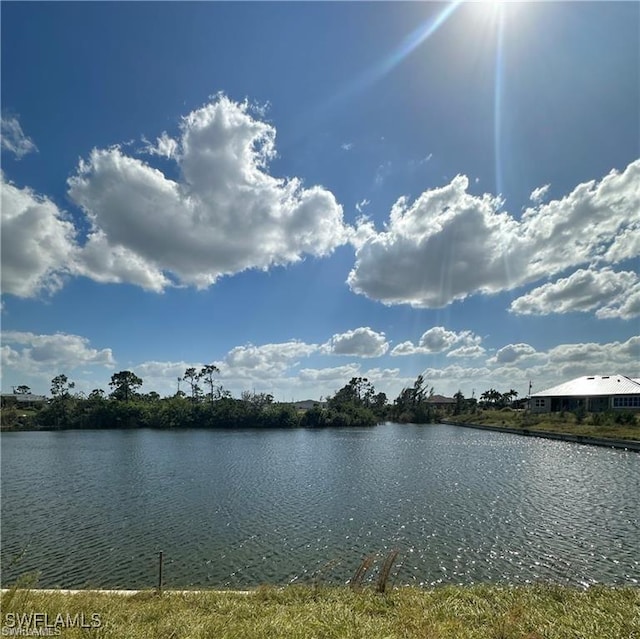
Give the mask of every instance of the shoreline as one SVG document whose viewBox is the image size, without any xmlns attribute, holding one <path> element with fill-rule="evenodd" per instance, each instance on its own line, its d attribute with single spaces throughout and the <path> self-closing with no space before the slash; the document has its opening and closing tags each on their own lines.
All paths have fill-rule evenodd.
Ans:
<svg viewBox="0 0 640 639">
<path fill-rule="evenodd" d="M 640 452 L 640 440 L 621 439 L 557 432 L 527 428 L 517 428 L 510 426 L 503 426 L 488 424 L 478 424 L 467 422 L 460 422 L 445 418 L 441 418 L 436 422 L 421 425 L 427 426 L 439 424 L 520 435 L 602 447 L 606 447 L 635 452 Z M 205 427 L 191 426 L 187 428 L 174 427 L 170 428 L 162 428 L 151 426 L 120 427 L 116 426 L 109 428 L 77 428 L 71 427 L 65 428 L 43 427 L 11 428 L 0 428 L 0 434 L 11 433 L 44 432 L 71 432 L 117 430 L 128 431 L 143 430 L 164 431 L 203 430 L 219 431 L 224 430 L 259 430 L 263 431 L 276 430 L 296 431 L 301 430 L 322 430 L 328 428 L 338 428 L 342 429 L 357 428 L 373 428 L 391 422 L 383 421 L 370 426 L 333 427 L 329 426 L 312 428 L 303 426 L 289 427 L 266 427 L 262 426 L 248 427 Z"/>
<path fill-rule="evenodd" d="M 552 432 L 541 430 L 482 424 L 466 423 L 443 419 L 440 422 L 447 425 L 499 432 L 505 432 L 511 434 L 549 439 L 574 443 L 626 450 L 636 452 L 640 452 L 640 441 L 620 439 L 598 438 L 585 435 L 577 435 L 565 433 Z"/>
<path fill-rule="evenodd" d="M 276 637 L 366 637 L 370 639 L 444 637 L 455 639 L 476 639 L 480 637 L 564 639 L 579 636 L 583 639 L 602 639 L 606 637 L 635 637 L 640 629 L 637 611 L 640 600 L 640 588 L 594 586 L 586 589 L 552 584 L 537 583 L 524 586 L 505 587 L 500 585 L 446 586 L 426 589 L 393 587 L 381 593 L 367 586 L 361 588 L 313 586 L 260 587 L 247 593 L 235 591 L 81 591 L 68 595 L 67 591 L 19 590 L 2 591 L 4 635 L 60 635 L 68 637 L 102 636 L 135 639 L 164 639 L 168 637 L 272 639 Z"/>
</svg>

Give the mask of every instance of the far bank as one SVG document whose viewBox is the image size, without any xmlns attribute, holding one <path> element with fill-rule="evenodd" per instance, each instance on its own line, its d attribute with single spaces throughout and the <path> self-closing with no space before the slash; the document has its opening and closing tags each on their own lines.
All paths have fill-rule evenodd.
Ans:
<svg viewBox="0 0 640 639">
<path fill-rule="evenodd" d="M 480 410 L 465 412 L 458 415 L 453 414 L 443 417 L 441 421 L 448 424 L 528 436 L 541 437 L 577 443 L 612 447 L 640 451 L 640 425 L 637 415 L 630 413 L 596 413 L 564 412 L 542 415 L 531 414 L 527 412 L 508 409 L 501 410 Z"/>
</svg>

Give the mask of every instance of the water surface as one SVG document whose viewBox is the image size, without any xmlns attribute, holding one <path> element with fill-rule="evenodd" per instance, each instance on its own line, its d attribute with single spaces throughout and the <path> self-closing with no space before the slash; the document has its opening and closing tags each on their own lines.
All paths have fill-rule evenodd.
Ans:
<svg viewBox="0 0 640 639">
<path fill-rule="evenodd" d="M 38 570 L 40 586 L 152 588 L 156 582 L 158 550 L 165 552 L 164 582 L 171 587 L 243 587 L 266 583 L 310 582 L 314 579 L 337 584 L 348 580 L 365 554 L 401 551 L 392 578 L 396 584 L 474 583 L 479 582 L 524 583 L 541 580 L 575 584 L 637 584 L 640 580 L 640 455 L 630 452 L 443 425 L 429 426 L 387 424 L 371 429 L 200 431 L 119 430 L 12 433 L 2 434 L 2 558 L 3 585 L 23 573 Z"/>
</svg>

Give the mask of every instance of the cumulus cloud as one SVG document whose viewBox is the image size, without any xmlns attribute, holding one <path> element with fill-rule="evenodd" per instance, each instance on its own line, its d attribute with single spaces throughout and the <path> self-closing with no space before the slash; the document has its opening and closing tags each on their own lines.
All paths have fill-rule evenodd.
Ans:
<svg viewBox="0 0 640 639">
<path fill-rule="evenodd" d="M 257 346 L 251 344 L 235 347 L 229 351 L 222 362 L 216 362 L 224 377 L 261 378 L 281 375 L 289 368 L 297 364 L 301 358 L 306 357 L 319 349 L 318 345 L 310 344 L 296 340 L 292 340 L 287 342 L 266 344 Z"/>
<path fill-rule="evenodd" d="M 405 341 L 397 345 L 391 352 L 391 356 L 396 356 L 422 354 L 431 354 L 440 353 L 451 349 L 455 346 L 458 346 L 456 354 L 451 356 L 477 356 L 480 346 L 481 338 L 470 331 L 463 331 L 459 332 L 451 331 L 441 326 L 435 326 L 423 333 L 416 346 L 410 341 Z M 465 348 L 468 354 L 465 355 Z"/>
<path fill-rule="evenodd" d="M 343 210 L 330 192 L 319 186 L 304 187 L 299 179 L 276 178 L 268 173 L 268 164 L 275 156 L 275 127 L 253 117 L 246 102 L 239 104 L 220 94 L 214 100 L 183 118 L 179 138 L 173 139 L 164 132 L 155 145 L 147 144 L 146 151 L 175 161 L 180 177 L 175 181 L 140 159 L 126 155 L 120 147 L 93 150 L 88 159 L 81 161 L 76 174 L 69 179 L 69 196 L 87 215 L 92 226 L 79 263 L 85 274 L 100 281 L 128 282 L 153 290 L 162 290 L 175 279 L 180 284 L 206 288 L 222 276 L 253 268 L 264 269 L 301 260 L 305 255 L 324 256 L 348 240 L 349 230 L 343 222 Z"/>
<path fill-rule="evenodd" d="M 76 250 L 75 239 L 76 232 L 72 223 L 56 205 L 48 199 L 37 195 L 28 188 L 20 189 L 0 175 L 1 201 L 2 271 L 2 292 L 22 297 L 30 297 L 42 292 L 54 292 L 62 286 L 64 275 L 73 270 L 73 261 Z"/>
<path fill-rule="evenodd" d="M 544 353 L 545 359 L 543 363 L 531 369 L 532 377 L 540 379 L 535 388 L 540 390 L 571 378 L 586 375 L 624 374 L 633 377 L 640 375 L 640 336 L 634 336 L 624 341 L 618 341 L 606 343 L 587 343 L 561 344 Z"/>
<path fill-rule="evenodd" d="M 383 356 L 387 351 L 389 346 L 384 333 L 380 333 L 375 331 L 369 327 L 361 327 L 341 334 L 336 334 L 327 342 L 322 347 L 322 351 L 328 354 L 356 356 L 366 358 Z"/>
<path fill-rule="evenodd" d="M 631 163 L 623 172 L 613 171 L 601 180 L 581 184 L 565 197 L 527 209 L 519 220 L 501 210 L 503 203 L 499 198 L 486 194 L 479 196 L 468 194 L 468 177 L 458 175 L 449 185 L 427 191 L 412 203 L 401 197 L 392 208 L 388 223 L 382 232 L 370 228 L 355 241 L 356 261 L 347 281 L 353 291 L 388 304 L 409 304 L 415 307 L 442 307 L 475 293 L 489 294 L 521 286 L 583 264 L 626 259 L 638 256 L 640 223 L 640 160 Z"/>
<path fill-rule="evenodd" d="M 601 319 L 610 318 L 617 318 L 625 320 L 640 317 L 640 282 L 634 285 L 627 293 L 618 297 L 605 306 L 596 311 L 596 317 Z"/>
<path fill-rule="evenodd" d="M 469 346 L 463 346 L 453 350 L 447 353 L 447 357 L 468 358 L 473 358 L 480 357 L 486 354 L 486 350 L 482 346 L 476 345 Z"/>
<path fill-rule="evenodd" d="M 616 264 L 625 260 L 635 258 L 640 255 L 640 224 L 624 229 L 613 241 L 607 250 L 602 261 L 609 263 Z"/>
<path fill-rule="evenodd" d="M 359 364 L 349 364 L 337 367 L 313 368 L 306 368 L 299 371 L 299 378 L 304 381 L 328 381 L 345 384 L 353 377 L 359 375 L 360 369 Z"/>
<path fill-rule="evenodd" d="M 435 380 L 447 380 L 476 379 L 489 376 L 491 372 L 488 368 L 482 367 L 465 367 L 453 365 L 442 368 L 427 368 L 421 373 L 428 383 Z"/>
<path fill-rule="evenodd" d="M 53 377 L 61 372 L 73 370 L 78 367 L 95 365 L 109 367 L 114 366 L 115 362 L 111 348 L 98 349 L 91 347 L 89 339 L 77 335 L 61 333 L 49 334 L 36 334 L 31 332 L 3 331 L 2 335 L 4 363 L 21 371 L 32 374 L 40 372 L 47 372 Z"/>
<path fill-rule="evenodd" d="M 529 357 L 536 354 L 536 350 L 528 344 L 524 343 L 518 343 L 516 344 L 510 344 L 500 349 L 496 352 L 496 355 L 488 360 L 489 363 L 504 364 L 512 364 L 526 357 Z"/>
<path fill-rule="evenodd" d="M 373 383 L 396 384 L 399 380 L 399 369 L 395 368 L 391 369 L 387 368 L 374 368 L 362 371 L 360 365 L 356 363 L 352 363 L 341 366 L 318 368 L 306 368 L 299 371 L 298 379 L 303 383 L 309 383 L 322 384 L 326 395 L 326 389 L 333 389 L 332 392 L 345 385 L 354 377 L 363 377 Z"/>
<path fill-rule="evenodd" d="M 12 153 L 20 160 L 25 155 L 32 152 L 37 152 L 37 147 L 29 137 L 25 135 L 19 122 L 16 117 L 3 117 L 0 120 L 0 132 L 1 148 Z"/>
<path fill-rule="evenodd" d="M 590 269 L 580 269 L 568 277 L 560 279 L 555 282 L 545 284 L 514 300 L 510 306 L 510 311 L 524 315 L 547 315 L 553 313 L 584 312 L 601 309 L 595 314 L 599 317 L 622 317 L 627 320 L 640 310 L 636 306 L 640 289 L 640 279 L 636 273 L 629 271 L 615 272 L 609 268 L 600 270 Z"/>
</svg>

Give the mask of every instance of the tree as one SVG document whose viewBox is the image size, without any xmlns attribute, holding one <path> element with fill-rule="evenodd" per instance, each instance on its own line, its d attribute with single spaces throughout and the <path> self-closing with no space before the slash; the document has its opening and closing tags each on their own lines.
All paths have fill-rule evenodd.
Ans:
<svg viewBox="0 0 640 639">
<path fill-rule="evenodd" d="M 352 404 L 355 406 L 369 408 L 372 406 L 375 394 L 375 388 L 366 378 L 360 377 L 353 377 L 350 382 L 338 391 L 332 398 L 328 399 L 328 405 L 332 408 L 339 409 L 346 404 Z"/>
<path fill-rule="evenodd" d="M 144 381 L 131 371 L 122 371 L 113 375 L 112 376 L 109 385 L 113 390 L 110 395 L 111 398 L 120 401 L 130 401 L 136 394 L 137 389 L 141 387 Z"/>
<path fill-rule="evenodd" d="M 516 400 L 518 396 L 518 392 L 514 389 L 510 389 L 508 392 L 503 395 L 503 397 L 505 401 L 505 403 L 510 405 Z"/>
<path fill-rule="evenodd" d="M 61 374 L 53 378 L 51 382 L 51 387 L 50 391 L 53 399 L 56 400 L 67 399 L 70 395 L 69 391 L 75 387 L 75 382 L 69 382 L 67 375 Z"/>
<path fill-rule="evenodd" d="M 423 375 L 419 374 L 414 383 L 412 397 L 414 407 L 419 406 L 424 401 L 425 397 L 426 390 L 424 384 L 425 384 Z"/>
<path fill-rule="evenodd" d="M 195 367 L 190 367 L 185 370 L 183 380 L 190 384 L 191 390 L 191 398 L 194 403 L 198 400 L 202 392 L 198 384 L 200 377 L 199 373 L 196 371 Z"/>
<path fill-rule="evenodd" d="M 502 398 L 502 394 L 498 391 L 492 388 L 481 394 L 480 398 L 484 405 L 485 406 L 492 406 L 494 407 L 498 405 Z"/>
<path fill-rule="evenodd" d="M 44 413 L 45 420 L 52 419 L 56 427 L 60 427 L 61 424 L 67 425 L 70 417 L 72 400 L 70 390 L 75 387 L 75 383 L 69 381 L 67 375 L 61 374 L 54 377 L 51 381 L 51 388 L 52 402 L 49 410 Z"/>
<path fill-rule="evenodd" d="M 25 385 L 19 385 L 14 389 L 14 393 L 17 394 L 30 394 L 31 390 L 29 386 Z"/>
<path fill-rule="evenodd" d="M 465 404 L 465 398 L 460 389 L 454 396 L 456 403 L 454 409 L 454 415 L 459 415 L 463 411 Z"/>
<path fill-rule="evenodd" d="M 216 373 L 220 373 L 219 368 L 213 364 L 209 364 L 203 366 L 198 376 L 204 380 L 204 384 L 209 387 L 209 394 L 208 394 L 210 403 L 213 403 L 214 399 L 214 386 L 216 390 L 219 397 L 221 387 L 215 386 L 213 376 Z"/>
<path fill-rule="evenodd" d="M 384 417 L 386 412 L 387 402 L 387 395 L 383 392 L 379 392 L 374 396 L 373 401 L 371 408 L 379 417 Z"/>
<path fill-rule="evenodd" d="M 403 389 L 395 400 L 392 411 L 396 419 L 404 422 L 427 423 L 433 421 L 433 413 L 432 408 L 427 400 L 432 396 L 434 391 L 433 387 L 427 388 L 423 375 L 419 374 L 415 381 L 413 387 Z"/>
<path fill-rule="evenodd" d="M 251 410 L 256 413 L 260 413 L 265 408 L 273 404 L 274 398 L 272 394 L 262 393 L 257 393 L 249 391 L 243 391 L 241 394 L 241 400 Z"/>
</svg>

